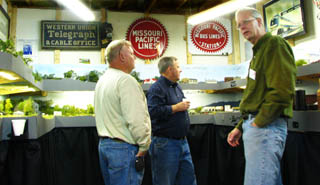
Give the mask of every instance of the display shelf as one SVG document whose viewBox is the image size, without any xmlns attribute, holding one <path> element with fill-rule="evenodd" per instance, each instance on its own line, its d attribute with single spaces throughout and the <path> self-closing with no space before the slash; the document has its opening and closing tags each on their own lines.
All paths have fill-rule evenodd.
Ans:
<svg viewBox="0 0 320 185">
<path fill-rule="evenodd" d="M 190 120 L 191 124 L 210 124 L 219 125 L 230 126 L 234 126 L 238 123 L 241 118 L 241 113 L 239 112 L 218 112 L 214 114 L 208 114 L 194 115 L 190 115 Z"/>
<path fill-rule="evenodd" d="M 57 116 L 52 119 L 45 119 L 40 116 L 34 116 L 32 117 L 20 117 L 0 118 L 0 140 L 11 140 L 12 131 L 11 120 L 14 119 L 27 119 L 27 134 L 25 139 L 34 139 L 38 138 L 56 128 L 87 127 L 95 127 L 95 116 L 77 116 L 71 117 Z M 318 124 L 320 121 L 320 111 L 294 111 L 293 118 L 288 120 L 288 131 L 307 132 L 320 132 L 320 124 Z M 190 121 L 192 125 L 197 124 L 211 124 L 219 126 L 229 126 L 234 127 L 238 123 L 241 118 L 241 112 L 218 112 L 213 114 L 190 115 Z M 312 117 L 312 120 L 309 118 Z"/>
<path fill-rule="evenodd" d="M 62 79 L 57 80 L 49 79 L 51 80 L 47 79 L 43 80 L 42 86 L 43 86 L 42 90 L 45 91 L 94 91 L 95 89 L 96 83 L 92 82 L 84 82 L 79 80 L 75 80 L 67 78 Z"/>
<path fill-rule="evenodd" d="M 227 82 L 208 83 L 200 82 L 195 84 L 191 84 L 179 83 L 179 84 L 183 90 L 209 90 L 220 91 L 230 89 L 236 89 L 238 88 L 246 85 L 246 79 L 238 79 L 240 80 L 235 80 Z M 142 87 L 144 91 L 146 91 L 150 88 L 152 84 L 142 84 Z"/>
<path fill-rule="evenodd" d="M 46 79 L 36 83 L 32 75 L 32 69 L 25 65 L 21 59 L 17 58 L 10 54 L 6 53 L 0 52 L 0 72 L 3 71 L 12 75 L 18 76 L 16 80 L 7 80 L 1 76 L 0 80 L 0 84 L 4 87 L 2 89 L 7 91 L 8 87 L 17 87 L 23 85 L 27 85 L 34 86 L 36 91 L 94 91 L 96 83 L 92 82 L 84 82 L 79 80 L 67 79 Z M 188 84 L 180 83 L 182 89 L 187 90 L 212 90 L 216 92 L 233 91 L 242 90 L 239 87 L 246 85 L 246 81 L 247 80 L 243 79 L 226 82 L 208 83 L 201 82 L 196 84 Z M 146 91 L 150 88 L 151 84 L 142 84 L 143 91 Z M 11 90 L 6 93 L 2 93 L 1 95 L 10 94 Z M 30 92 L 29 90 L 24 92 Z M 17 93 L 21 93 L 20 91 Z M 1 90 L 1 85 L 0 89 Z"/>
<path fill-rule="evenodd" d="M 320 132 L 320 111 L 293 111 L 293 118 L 289 119 L 288 120 L 288 130 L 290 131 L 305 132 Z M 191 124 L 211 124 L 225 126 L 233 126 L 237 125 L 237 124 L 241 118 L 241 113 L 239 112 L 218 112 L 218 113 L 210 115 L 192 115 L 190 116 Z"/>
<path fill-rule="evenodd" d="M 57 80 L 49 79 L 42 80 L 41 82 L 36 82 L 32 74 L 32 69 L 23 63 L 21 59 L 12 55 L 8 53 L 0 52 L 0 95 L 6 95 L 10 94 L 31 92 L 48 91 L 94 91 L 96 83 L 92 82 L 84 82 L 79 80 L 67 79 L 61 79 Z"/>
<path fill-rule="evenodd" d="M 12 119 L 27 119 L 28 129 L 27 139 L 36 139 L 49 132 L 55 128 L 72 127 L 95 127 L 95 116 L 81 116 L 69 117 L 57 116 L 52 119 L 45 119 L 40 116 L 34 116 L 32 117 L 20 117 L 0 118 L 0 140 L 9 140 L 12 133 L 12 129 L 11 122 Z M 318 124 L 320 121 L 320 111 L 294 111 L 293 118 L 288 120 L 288 131 L 307 132 L 320 132 L 320 124 Z M 190 115 L 190 121 L 192 125 L 197 124 L 210 124 L 222 126 L 230 126 L 234 127 L 238 123 L 241 118 L 241 112 L 218 112 L 214 114 Z M 308 119 L 312 116 L 312 120 Z"/>
<path fill-rule="evenodd" d="M 317 81 L 320 77 L 320 62 L 316 62 L 318 63 L 313 63 L 306 65 L 302 65 L 304 66 L 297 67 L 297 79 L 302 80 L 315 80 Z"/>
<path fill-rule="evenodd" d="M 208 83 L 200 82 L 196 84 L 188 84 L 180 83 L 180 87 L 181 86 L 183 90 L 213 90 L 213 92 L 218 93 L 223 93 L 234 92 L 243 90 L 246 85 L 247 81 L 246 79 L 238 79 L 240 80 L 235 80 L 227 82 Z M 308 65 L 301 66 L 297 68 L 297 79 L 306 80 L 318 80 L 319 77 L 320 79 L 320 64 L 318 61 L 317 63 L 313 63 Z M 151 86 L 153 84 L 142 84 L 143 90 L 147 91 Z"/>
<path fill-rule="evenodd" d="M 95 127 L 95 117 L 93 116 L 78 116 L 68 117 L 60 116 L 56 116 L 52 119 L 45 119 L 41 116 L 33 116 L 31 117 L 6 117 L 0 118 L 0 140 L 9 140 L 13 137 L 11 120 L 16 119 L 25 119 L 27 120 L 26 125 L 25 135 L 22 139 L 36 139 L 49 132 L 55 128 L 68 127 Z"/>
<path fill-rule="evenodd" d="M 313 132 L 320 132 L 320 111 L 312 111 L 308 110 L 310 111 L 294 111 L 293 114 L 293 118 L 288 120 L 288 129 L 291 131 Z"/>
<path fill-rule="evenodd" d="M 20 57 L 15 57 L 12 55 L 8 53 L 2 52 L 0 52 L 0 73 L 1 71 L 0 80 L 0 95 L 12 94 L 26 92 L 32 92 L 39 91 L 42 89 L 42 85 L 40 82 L 36 82 L 32 74 L 32 69 L 25 65 Z"/>
<path fill-rule="evenodd" d="M 27 119 L 27 130 L 24 132 L 27 133 L 23 139 L 36 139 L 49 132 L 55 128 L 86 127 L 95 127 L 95 116 L 77 116 L 71 117 L 57 116 L 52 119 L 45 119 L 41 116 L 34 116 L 30 117 L 8 117 L 0 118 L 0 140 L 8 140 L 12 139 L 12 127 L 11 120 L 16 119 Z M 235 126 L 240 118 L 240 112 L 219 112 L 215 114 L 205 115 L 190 115 L 190 120 L 191 124 L 211 124 L 216 125 Z"/>
</svg>

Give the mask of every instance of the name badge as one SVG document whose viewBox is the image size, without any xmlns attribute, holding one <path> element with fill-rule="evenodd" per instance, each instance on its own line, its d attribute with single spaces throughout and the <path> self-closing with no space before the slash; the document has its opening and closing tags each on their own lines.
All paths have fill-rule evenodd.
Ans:
<svg viewBox="0 0 320 185">
<path fill-rule="evenodd" d="M 250 69 L 249 72 L 249 78 L 253 79 L 254 81 L 256 77 L 256 71 L 255 71 L 252 69 Z"/>
</svg>

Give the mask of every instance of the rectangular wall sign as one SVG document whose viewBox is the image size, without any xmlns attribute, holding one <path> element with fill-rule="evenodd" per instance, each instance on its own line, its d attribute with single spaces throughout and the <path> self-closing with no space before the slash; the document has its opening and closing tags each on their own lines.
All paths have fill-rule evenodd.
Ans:
<svg viewBox="0 0 320 185">
<path fill-rule="evenodd" d="M 72 49 L 100 49 L 100 22 L 85 22 L 63 21 L 41 21 L 41 43 L 42 49 L 59 49 L 63 50 Z"/>
</svg>

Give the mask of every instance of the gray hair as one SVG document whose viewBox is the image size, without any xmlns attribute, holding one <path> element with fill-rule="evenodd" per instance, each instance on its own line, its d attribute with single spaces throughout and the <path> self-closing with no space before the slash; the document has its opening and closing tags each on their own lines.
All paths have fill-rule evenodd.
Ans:
<svg viewBox="0 0 320 185">
<path fill-rule="evenodd" d="M 262 20 L 261 23 L 262 21 L 262 25 L 263 23 L 263 18 L 259 11 L 257 11 L 257 9 L 250 7 L 244 7 L 242 8 L 237 10 L 235 14 L 236 19 L 238 15 L 238 14 L 244 12 L 250 12 L 251 16 L 257 19 L 258 18 Z"/>
<path fill-rule="evenodd" d="M 106 59 L 107 60 L 109 64 L 118 56 L 123 46 L 125 46 L 125 45 L 130 47 L 132 46 L 130 42 L 126 40 L 115 40 L 113 41 L 107 46 L 105 55 Z"/>
<path fill-rule="evenodd" d="M 161 74 L 165 73 L 165 72 L 168 68 L 169 66 L 173 66 L 175 61 L 177 61 L 177 58 L 172 56 L 170 57 L 163 57 L 159 60 L 158 65 L 159 73 Z"/>
</svg>

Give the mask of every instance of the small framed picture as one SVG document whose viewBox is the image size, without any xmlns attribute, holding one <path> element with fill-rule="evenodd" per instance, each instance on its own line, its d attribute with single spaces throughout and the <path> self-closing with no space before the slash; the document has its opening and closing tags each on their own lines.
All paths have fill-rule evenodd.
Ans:
<svg viewBox="0 0 320 185">
<path fill-rule="evenodd" d="M 90 59 L 88 58 L 80 58 L 79 61 L 79 63 L 84 64 L 90 64 Z"/>
</svg>

